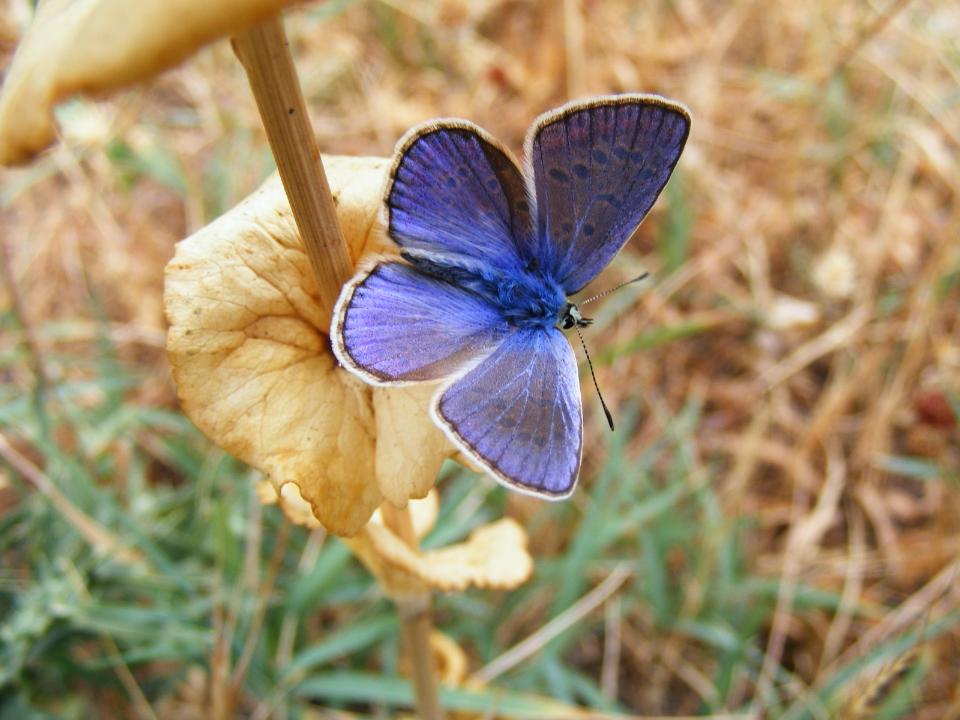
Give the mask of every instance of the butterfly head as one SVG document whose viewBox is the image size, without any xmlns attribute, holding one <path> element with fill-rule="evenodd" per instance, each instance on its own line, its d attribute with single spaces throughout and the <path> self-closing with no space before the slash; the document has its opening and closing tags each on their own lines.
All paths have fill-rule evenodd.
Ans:
<svg viewBox="0 0 960 720">
<path fill-rule="evenodd" d="M 590 318 L 584 318 L 575 304 L 567 302 L 564 307 L 559 316 L 556 325 L 559 329 L 568 330 L 578 327 L 587 327 L 594 321 Z"/>
</svg>

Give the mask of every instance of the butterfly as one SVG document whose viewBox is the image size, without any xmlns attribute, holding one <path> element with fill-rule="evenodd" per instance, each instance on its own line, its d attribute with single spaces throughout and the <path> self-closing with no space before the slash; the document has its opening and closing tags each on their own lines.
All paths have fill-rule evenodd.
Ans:
<svg viewBox="0 0 960 720">
<path fill-rule="evenodd" d="M 665 187 L 689 135 L 690 115 L 684 106 L 653 94 L 622 94 L 576 101 L 540 116 L 527 132 L 523 170 L 505 147 L 474 123 L 456 119 L 434 121 L 412 129 L 398 143 L 385 191 L 384 208 L 386 233 L 400 247 L 400 259 L 379 258 L 365 265 L 343 288 L 333 311 L 331 338 L 337 361 L 370 384 L 383 386 L 442 381 L 431 403 L 430 416 L 460 451 L 500 482 L 521 492 L 551 499 L 569 497 L 579 476 L 583 443 L 582 409 L 577 362 L 564 331 L 590 324 L 571 299 L 602 271 L 630 238 Z"/>
</svg>

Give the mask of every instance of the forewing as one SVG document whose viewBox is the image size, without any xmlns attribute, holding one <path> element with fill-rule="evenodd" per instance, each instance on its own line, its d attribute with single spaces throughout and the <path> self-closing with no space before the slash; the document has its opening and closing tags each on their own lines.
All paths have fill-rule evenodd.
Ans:
<svg viewBox="0 0 960 720">
<path fill-rule="evenodd" d="M 635 231 L 663 189 L 678 160 L 689 133 L 690 116 L 683 106 L 652 95 L 617 95 L 571 104 L 540 117 L 530 130 L 527 141 L 527 156 L 533 180 L 537 223 L 537 255 L 569 295 L 579 291 L 607 265 Z"/>
<path fill-rule="evenodd" d="M 405 263 L 394 261 L 381 261 L 370 269 L 359 273 L 344 287 L 334 311 L 331 336 L 335 354 L 342 364 L 374 384 L 397 384 L 446 378 L 491 351 L 503 338 L 507 329 L 506 323 L 495 309 L 477 296 L 451 284 L 426 275 Z"/>
<path fill-rule="evenodd" d="M 432 123 L 412 131 L 399 143 L 386 195 L 388 231 L 392 239 L 409 253 L 440 262 L 452 263 L 474 270 L 488 268 L 515 273 L 525 265 L 519 250 L 532 234 L 531 215 L 522 174 L 510 154 L 481 129 L 467 121 L 449 120 Z"/>
<path fill-rule="evenodd" d="M 434 416 L 461 449 L 503 483 L 528 493 L 555 499 L 566 497 L 572 492 L 578 475 L 582 451 L 582 410 L 578 372 L 572 349 L 560 331 L 552 329 L 514 330 L 497 350 L 446 389 L 435 402 Z"/>
</svg>

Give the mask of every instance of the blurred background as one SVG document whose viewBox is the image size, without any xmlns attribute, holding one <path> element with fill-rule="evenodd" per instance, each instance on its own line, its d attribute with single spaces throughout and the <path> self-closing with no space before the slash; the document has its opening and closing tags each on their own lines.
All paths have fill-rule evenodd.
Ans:
<svg viewBox="0 0 960 720">
<path fill-rule="evenodd" d="M 672 181 L 638 234 L 595 285 L 599 291 L 649 268 L 656 281 L 622 289 L 599 304 L 586 341 L 619 429 L 612 435 L 585 384 L 586 447 L 581 489 L 569 503 L 549 504 L 519 497 L 451 463 L 443 469 L 441 519 L 426 544 L 443 544 L 506 512 L 529 529 L 536 568 L 532 581 L 512 593 L 475 592 L 436 599 L 436 624 L 462 647 L 476 670 L 567 609 L 614 572 L 621 580 L 593 610 L 553 635 L 533 658 L 494 679 L 489 699 L 524 715 L 519 698 L 542 695 L 598 714 L 648 716 L 960 718 L 960 452 L 960 327 L 960 5 L 932 0 L 774 2 L 691 0 L 327 0 L 289 11 L 285 22 L 322 153 L 386 156 L 410 125 L 438 116 L 462 116 L 479 123 L 520 154 L 525 129 L 536 115 L 572 98 L 611 92 L 656 92 L 688 104 L 694 118 L 690 141 Z M 146 86 L 102 101 L 72 100 L 57 110 L 62 142 L 31 165 L 0 176 L 0 717 L 206 717 L 211 692 L 231 683 L 243 717 L 387 717 L 410 701 L 398 659 L 398 623 L 375 584 L 337 540 L 291 526 L 254 495 L 256 475 L 213 446 L 179 413 L 163 349 L 162 277 L 175 243 L 234 206 L 274 170 L 242 68 L 223 40 Z M 0 62 L 6 65 L 33 11 L 27 0 L 0 3 Z M 119 537 L 151 561 L 147 572 L 102 554 Z M 224 654 L 234 656 L 230 677 L 222 676 Z"/>
</svg>

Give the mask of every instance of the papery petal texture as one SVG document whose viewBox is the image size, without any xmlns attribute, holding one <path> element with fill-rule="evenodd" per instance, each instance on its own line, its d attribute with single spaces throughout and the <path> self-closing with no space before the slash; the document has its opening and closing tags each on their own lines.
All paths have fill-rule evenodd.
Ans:
<svg viewBox="0 0 960 720">
<path fill-rule="evenodd" d="M 79 93 L 100 93 L 125 87 L 166 70 L 215 39 L 236 34 L 277 14 L 285 7 L 296 3 L 290 0 L 106 0 L 47 0 L 41 3 L 11 62 L 0 96 L 0 166 L 26 162 L 54 140 L 53 108 L 59 101 Z"/>
<path fill-rule="evenodd" d="M 527 535 L 521 526 L 511 518 L 504 518 L 474 531 L 465 541 L 436 550 L 418 551 L 411 548 L 379 522 L 372 522 L 359 534 L 347 540 L 348 545 L 380 580 L 387 593 L 395 599 L 410 595 L 420 595 L 430 590 L 449 591 L 461 591 L 469 587 L 497 589 L 512 589 L 526 581 L 532 572 L 533 564 L 527 549 Z"/>
<path fill-rule="evenodd" d="M 321 303 L 314 277 L 279 180 L 274 177 L 230 212 L 178 244 L 175 257 L 167 267 L 164 303 L 170 325 L 167 348 L 184 413 L 217 444 L 267 475 L 279 494 L 292 482 L 324 528 L 341 536 L 357 533 L 385 497 L 398 506 L 428 493 L 443 459 L 453 450 L 427 416 L 430 392 L 409 388 L 372 389 L 339 367 L 331 351 L 328 335 L 332 308 Z M 378 158 L 329 158 L 324 161 L 343 231 L 353 259 L 390 250 L 376 219 L 388 161 Z"/>
</svg>

